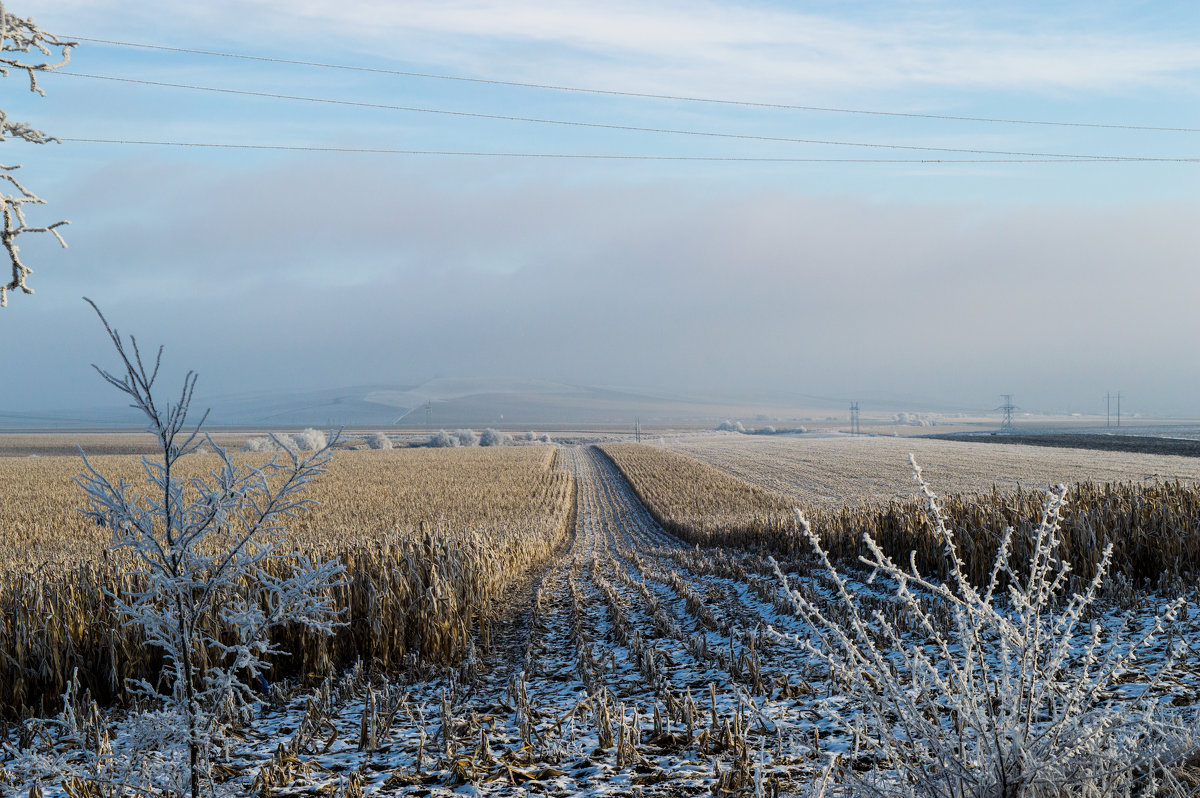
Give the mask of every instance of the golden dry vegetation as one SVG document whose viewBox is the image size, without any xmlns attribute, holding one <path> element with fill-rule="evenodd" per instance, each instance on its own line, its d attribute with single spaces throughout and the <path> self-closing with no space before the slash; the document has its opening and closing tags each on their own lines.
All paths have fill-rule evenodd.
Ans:
<svg viewBox="0 0 1200 798">
<path fill-rule="evenodd" d="M 760 487 L 783 494 L 802 506 L 831 508 L 914 498 L 916 489 L 907 455 L 913 453 L 933 488 L 944 494 L 989 492 L 993 489 L 1044 488 L 1058 483 L 1134 481 L 1200 481 L 1200 458 L 928 439 L 876 437 L 800 438 L 712 434 L 669 439 L 669 447 L 715 466 Z"/>
<path fill-rule="evenodd" d="M 153 455 L 159 451 L 156 437 L 150 432 L 0 432 L 0 457 L 47 456 L 77 456 L 80 446 L 91 456 L 105 454 L 142 454 Z M 242 447 L 250 433 L 213 433 L 213 437 L 217 444 L 234 450 Z"/>
<path fill-rule="evenodd" d="M 756 486 L 696 459 L 662 448 L 642 444 L 610 443 L 599 447 L 614 463 L 628 480 L 643 503 L 663 528 L 691 542 L 706 545 L 725 544 L 730 538 L 759 541 L 792 536 L 795 525 L 793 518 L 793 503 L 781 494 Z"/>
<path fill-rule="evenodd" d="M 546 559 L 564 539 L 571 524 L 575 489 L 572 475 L 554 467 L 556 450 L 550 446 L 471 449 L 350 451 L 336 453 L 327 473 L 313 483 L 308 495 L 322 504 L 290 522 L 288 541 L 306 555 L 340 559 L 352 581 L 337 596 L 348 624 L 329 642 L 296 638 L 279 641 L 296 655 L 286 668 L 316 673 L 360 657 L 375 668 L 391 669 L 416 663 L 453 663 L 472 646 L 472 629 L 488 624 L 492 605 L 512 578 Z M 143 647 L 135 630 L 121 629 L 106 592 L 132 588 L 137 578 L 128 572 L 129 556 L 108 552 L 109 534 L 78 512 L 86 497 L 72 479 L 83 469 L 79 457 L 0 457 L 0 485 L 7 501 L 0 503 L 0 653 L 0 714 L 17 714 L 53 702 L 77 667 L 83 683 L 102 699 L 118 695 L 126 677 L 154 674 L 158 659 Z M 104 475 L 142 484 L 140 457 L 103 455 L 91 459 Z M 184 461 L 193 475 L 217 466 L 217 456 L 195 454 Z M 266 455 L 238 455 L 247 462 L 265 461 Z"/>
<path fill-rule="evenodd" d="M 1061 556 L 1072 565 L 1076 579 L 1091 579 L 1107 544 L 1113 544 L 1112 569 L 1131 581 L 1179 589 L 1200 573 L 1200 486 L 1171 482 L 1076 483 L 1070 490 L 1062 528 Z M 808 543 L 798 531 L 792 508 L 798 504 L 789 497 L 748 483 L 716 467 L 671 450 L 639 444 L 606 444 L 601 447 L 626 477 L 652 514 L 665 528 L 694 543 L 759 548 L 791 555 L 808 551 Z M 916 498 L 835 507 L 800 505 L 831 556 L 841 561 L 855 561 L 864 553 L 863 534 L 870 534 L 893 559 L 906 562 L 913 551 L 922 573 L 947 575 L 944 545 L 935 537 L 927 504 Z M 951 494 L 940 499 L 968 573 L 978 584 L 986 583 L 1004 528 L 1013 526 L 1013 562 L 1026 563 L 1045 500 L 1044 490 L 995 490 L 985 493 Z"/>
</svg>

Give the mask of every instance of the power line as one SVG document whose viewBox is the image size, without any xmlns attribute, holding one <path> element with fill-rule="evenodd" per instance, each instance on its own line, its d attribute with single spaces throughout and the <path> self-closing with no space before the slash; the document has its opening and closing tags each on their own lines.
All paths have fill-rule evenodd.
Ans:
<svg viewBox="0 0 1200 798">
<path fill-rule="evenodd" d="M 1104 159 L 1088 158 L 1065 158 L 1053 159 L 1041 158 L 1019 159 L 1010 158 L 976 159 L 828 158 L 711 156 L 631 155 L 611 154 L 478 151 L 429 150 L 353 147 L 166 141 L 73 137 L 56 137 L 60 142 L 173 147 L 344 153 L 446 156 L 630 161 L 735 162 L 764 163 L 839 163 L 862 164 L 1017 164 L 1126 163 L 1144 160 L 1136 158 Z M 1144 159 L 1193 162 L 1198 159 Z"/>
<path fill-rule="evenodd" d="M 566 92 L 771 109 L 969 122 L 1167 132 L 1198 133 L 1200 128 L 1041 120 L 920 113 L 759 102 L 751 101 L 577 87 L 552 84 L 535 83 L 378 68 L 185 48 L 76 36 L 71 36 L 73 40 L 118 46 L 228 58 L 400 76 Z"/>
<path fill-rule="evenodd" d="M 1177 161 L 1200 160 L 1200 158 L 1166 158 L 1065 153 L 1016 151 L 942 147 L 767 136 L 681 129 L 647 127 L 487 113 L 303 96 L 269 92 L 225 88 L 83 73 L 66 70 L 57 70 L 54 75 L 158 87 L 333 105 L 526 123 L 650 133 L 785 143 L 822 145 L 912 151 L 1054 159 L 1127 160 L 1150 161 Z"/>
<path fill-rule="evenodd" d="M 1005 433 L 1014 433 L 1015 429 L 1013 413 L 1020 408 L 1012 403 L 1012 399 L 1013 395 L 1009 394 L 1000 395 L 1005 402 L 999 407 L 994 409 L 1003 413 L 1000 432 Z"/>
</svg>

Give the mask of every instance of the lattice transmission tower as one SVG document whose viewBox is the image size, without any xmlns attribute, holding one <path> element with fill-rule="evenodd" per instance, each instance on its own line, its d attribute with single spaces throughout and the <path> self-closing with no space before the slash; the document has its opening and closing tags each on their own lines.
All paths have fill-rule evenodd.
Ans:
<svg viewBox="0 0 1200 798">
<path fill-rule="evenodd" d="M 1003 413 L 1000 432 L 1005 433 L 1011 433 L 1015 432 L 1013 413 L 1021 408 L 1014 405 L 1012 401 L 1013 395 L 1009 394 L 1002 394 L 1002 399 L 1004 400 L 1003 404 L 994 409 Z"/>
<path fill-rule="evenodd" d="M 860 435 L 861 433 L 860 417 L 859 412 L 859 402 L 855 402 L 850 405 L 850 417 L 851 435 Z"/>
</svg>

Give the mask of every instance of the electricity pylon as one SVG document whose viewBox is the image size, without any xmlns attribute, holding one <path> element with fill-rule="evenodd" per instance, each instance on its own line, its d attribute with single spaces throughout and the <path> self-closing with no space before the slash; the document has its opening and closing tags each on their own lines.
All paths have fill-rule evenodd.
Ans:
<svg viewBox="0 0 1200 798">
<path fill-rule="evenodd" d="M 1003 412 L 1002 425 L 1001 423 L 1000 432 L 1005 433 L 1011 433 L 1015 432 L 1015 428 L 1013 418 L 1013 411 L 1020 409 L 1012 403 L 1012 394 L 1002 394 L 1002 398 L 1005 402 L 995 410 Z"/>
</svg>

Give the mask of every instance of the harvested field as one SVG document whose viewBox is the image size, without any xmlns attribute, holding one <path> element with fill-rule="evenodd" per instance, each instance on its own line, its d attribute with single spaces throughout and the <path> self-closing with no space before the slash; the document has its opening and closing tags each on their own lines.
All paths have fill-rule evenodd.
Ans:
<svg viewBox="0 0 1200 798">
<path fill-rule="evenodd" d="M 696 548 L 665 532 L 650 516 L 612 462 L 594 448 L 562 449 L 556 467 L 568 471 L 577 487 L 577 514 L 569 540 L 506 594 L 511 621 L 478 636 L 477 654 L 453 668 L 392 677 L 366 665 L 329 678 L 320 687 L 262 707 L 252 723 L 231 741 L 218 794 L 272 796 L 320 794 L 451 796 L 457 794 L 589 796 L 808 795 L 825 773 L 835 783 L 888 762 L 873 758 L 864 732 L 846 723 L 862 708 L 808 647 L 820 642 L 783 597 L 774 565 L 765 556 L 734 547 Z M 823 606 L 835 604 L 838 587 L 807 558 L 776 557 L 790 589 Z M 902 624 L 890 586 L 850 574 L 848 584 L 864 607 Z M 1187 671 L 1157 685 L 1155 694 L 1182 707 L 1194 700 L 1200 675 Z M 1200 618 L 1194 612 L 1174 628 L 1174 637 L 1200 643 Z M 114 739 L 122 732 L 121 718 L 105 716 Z M 1145 630 L 1148 615 L 1131 616 L 1132 629 Z M 49 780 L 47 794 L 60 794 Z M 1105 626 L 1119 622 L 1105 614 Z"/>
<path fill-rule="evenodd" d="M 949 433 L 937 437 L 941 439 L 977 443 L 991 443 L 1083 449 L 1116 452 L 1129 452 L 1190 457 L 1200 457 L 1200 441 L 1176 438 L 1167 438 L 1148 435 L 1130 435 L 1063 433 L 1035 434 L 975 435 Z"/>
<path fill-rule="evenodd" d="M 1175 456 L 1027 446 L 1001 443 L 977 443 L 918 438 L 857 437 L 804 438 L 711 434 L 668 439 L 668 447 L 720 468 L 752 484 L 782 494 L 800 506 L 829 508 L 910 499 L 917 493 L 907 455 L 912 452 L 939 493 L 948 494 L 1014 490 L 1018 487 L 1037 489 L 1060 483 L 1097 482 L 1200 481 L 1200 459 Z"/>
<path fill-rule="evenodd" d="M 1194 581 L 1200 567 L 1200 485 L 1156 481 L 1135 483 L 1078 483 L 1070 488 L 1062 524 L 1062 557 L 1071 564 L 1077 586 L 1093 578 L 1106 545 L 1113 544 L 1112 571 L 1136 584 L 1178 588 Z M 638 444 L 606 444 L 600 447 L 615 463 L 662 527 L 696 544 L 759 549 L 795 557 L 808 551 L 811 545 L 799 534 L 790 497 L 742 481 L 724 470 L 669 449 Z M 862 536 L 868 533 L 891 558 L 904 563 L 914 551 L 920 571 L 946 577 L 948 565 L 943 544 L 934 533 L 927 501 L 915 498 L 835 508 L 800 504 L 832 557 L 851 566 L 867 553 Z M 1028 562 L 1045 499 L 1045 491 L 1016 488 L 1012 490 L 946 495 L 940 501 L 961 548 L 965 572 L 979 586 L 986 582 L 1006 526 L 1015 528 L 1012 545 L 1015 563 Z M 761 463 L 760 473 L 772 473 L 772 460 Z"/>
<path fill-rule="evenodd" d="M 320 673 L 360 658 L 384 670 L 400 667 L 409 657 L 420 663 L 454 663 L 469 650 L 474 629 L 491 622 L 491 605 L 514 576 L 545 560 L 566 535 L 574 504 L 574 484 L 570 473 L 552 467 L 556 450 L 548 446 L 479 449 L 337 452 L 328 473 L 314 483 L 309 495 L 323 504 L 292 521 L 289 543 L 308 556 L 341 559 L 353 581 L 336 598 L 349 612 L 348 623 L 333 640 L 316 647 L 302 636 L 282 642 L 298 656 L 286 664 L 286 671 Z M 72 480 L 83 468 L 78 457 L 0 458 L 0 481 L 9 499 L 0 504 L 0 649 L 9 655 L 0 660 L 0 713 L 13 717 L 55 700 L 76 668 L 84 685 L 102 699 L 118 696 L 125 678 L 150 674 L 157 664 L 133 631 L 120 628 L 105 590 L 127 590 L 135 584 L 123 556 L 106 552 L 111 536 L 75 510 L 85 498 Z M 110 455 L 93 458 L 93 464 L 106 475 L 141 482 L 140 457 Z M 197 474 L 217 465 L 216 455 L 194 455 L 183 461 Z M 263 462 L 265 455 L 238 455 Z"/>
<path fill-rule="evenodd" d="M 0 432 L 0 457 L 78 456 L 79 446 L 90 455 L 121 454 L 138 454 L 155 455 L 160 451 L 154 435 L 146 432 L 77 432 L 41 433 Z M 235 450 L 241 447 L 248 437 L 247 433 L 213 433 L 213 437 L 217 444 Z"/>
</svg>

